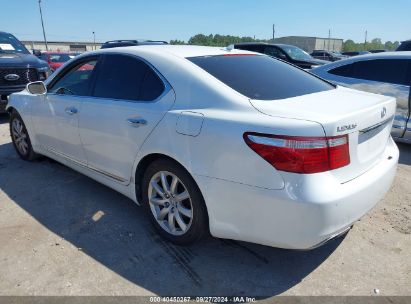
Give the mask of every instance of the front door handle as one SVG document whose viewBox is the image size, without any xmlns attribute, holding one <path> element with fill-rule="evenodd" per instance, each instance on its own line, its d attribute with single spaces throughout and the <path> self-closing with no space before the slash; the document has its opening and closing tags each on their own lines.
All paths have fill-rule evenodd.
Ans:
<svg viewBox="0 0 411 304">
<path fill-rule="evenodd" d="M 126 120 L 128 121 L 127 122 L 133 126 L 138 127 L 144 125 L 148 124 L 146 123 L 148 122 L 144 119 L 140 118 L 130 118 Z"/>
<path fill-rule="evenodd" d="M 78 110 L 74 107 L 69 107 L 65 109 L 65 112 L 70 115 L 77 114 L 78 112 Z"/>
</svg>

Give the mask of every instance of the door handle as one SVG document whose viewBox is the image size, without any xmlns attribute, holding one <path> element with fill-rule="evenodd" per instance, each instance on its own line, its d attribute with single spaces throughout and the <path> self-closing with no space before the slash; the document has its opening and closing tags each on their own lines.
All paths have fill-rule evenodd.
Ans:
<svg viewBox="0 0 411 304">
<path fill-rule="evenodd" d="M 78 112 L 78 110 L 74 107 L 69 107 L 65 109 L 65 112 L 70 115 L 77 114 Z"/>
<path fill-rule="evenodd" d="M 130 118 L 126 120 L 128 121 L 127 122 L 133 126 L 138 127 L 144 125 L 148 124 L 146 123 L 148 122 L 144 119 L 140 118 Z"/>
</svg>

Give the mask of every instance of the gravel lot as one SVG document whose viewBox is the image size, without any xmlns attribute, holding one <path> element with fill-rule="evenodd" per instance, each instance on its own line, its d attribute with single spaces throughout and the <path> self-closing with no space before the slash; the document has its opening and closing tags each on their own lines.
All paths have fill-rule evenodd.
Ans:
<svg viewBox="0 0 411 304">
<path fill-rule="evenodd" d="M 8 118 L 0 115 L 0 295 L 241 295 L 270 297 L 278 294 L 295 295 L 373 295 L 378 288 L 380 295 L 411 295 L 411 146 L 400 145 L 401 155 L 400 164 L 394 185 L 384 200 L 369 214 L 359 221 L 344 239 L 335 240 L 320 248 L 307 252 L 284 250 L 239 242 L 209 238 L 200 244 L 187 248 L 174 246 L 160 239 L 151 228 L 141 209 L 125 197 L 55 162 L 46 159 L 30 163 L 20 160 L 13 149 L 9 135 Z"/>
</svg>

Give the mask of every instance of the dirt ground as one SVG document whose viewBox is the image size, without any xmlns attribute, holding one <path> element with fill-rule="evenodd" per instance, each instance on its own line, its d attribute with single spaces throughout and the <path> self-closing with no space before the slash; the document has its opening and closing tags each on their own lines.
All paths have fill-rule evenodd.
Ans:
<svg viewBox="0 0 411 304">
<path fill-rule="evenodd" d="M 20 160 L 14 150 L 9 135 L 8 120 L 7 116 L 0 116 L 0 295 L 220 295 L 240 295 L 270 297 L 278 295 L 411 295 L 411 146 L 400 144 L 401 157 L 397 175 L 392 189 L 376 208 L 357 223 L 344 239 L 335 240 L 322 247 L 308 252 L 283 250 L 246 243 L 208 238 L 201 243 L 187 248 L 174 246 L 162 240 L 151 228 L 141 209 L 127 198 L 62 165 L 47 159 L 31 163 Z"/>
</svg>

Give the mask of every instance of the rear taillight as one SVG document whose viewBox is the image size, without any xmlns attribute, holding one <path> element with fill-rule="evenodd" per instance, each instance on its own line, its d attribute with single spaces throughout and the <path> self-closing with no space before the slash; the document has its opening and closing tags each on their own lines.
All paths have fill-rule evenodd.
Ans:
<svg viewBox="0 0 411 304">
<path fill-rule="evenodd" d="M 323 172 L 340 168 L 349 165 L 350 161 L 348 135 L 333 137 L 300 137 L 271 135 L 249 132 L 244 133 L 244 139 L 248 146 L 278 170 L 289 172 L 308 174 Z"/>
</svg>

